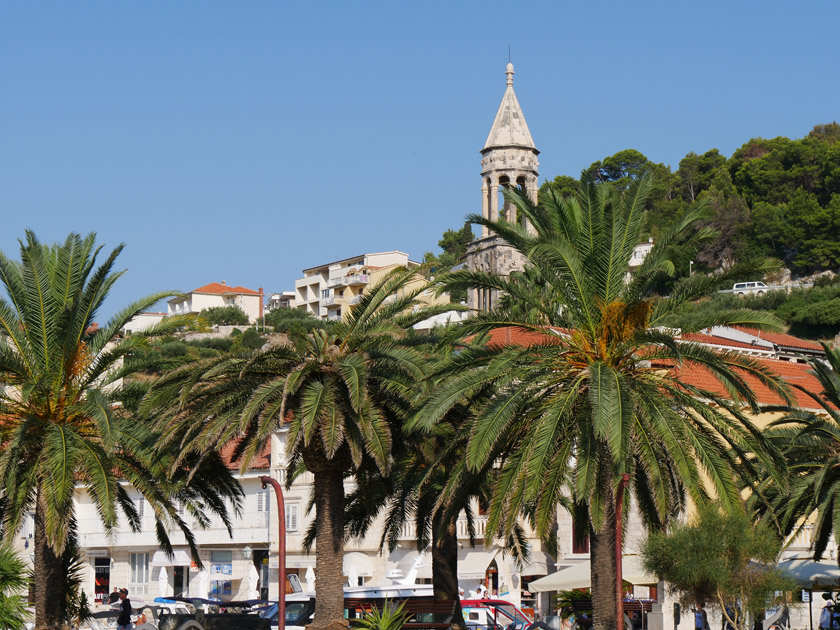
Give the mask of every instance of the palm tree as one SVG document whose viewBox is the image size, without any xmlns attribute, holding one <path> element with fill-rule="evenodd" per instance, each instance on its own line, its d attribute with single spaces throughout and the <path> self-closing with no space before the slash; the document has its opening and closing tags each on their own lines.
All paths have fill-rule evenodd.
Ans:
<svg viewBox="0 0 840 630">
<path fill-rule="evenodd" d="M 25 598 L 20 593 L 26 589 L 28 583 L 26 565 L 9 545 L 0 545 L 0 627 L 10 630 L 23 630 L 26 626 L 26 605 Z"/>
<path fill-rule="evenodd" d="M 466 465 L 476 470 L 496 460 L 500 467 L 489 509 L 488 531 L 511 530 L 526 506 L 532 509 L 538 534 L 548 536 L 554 527 L 557 502 L 570 501 L 586 514 L 590 529 L 595 630 L 616 628 L 616 536 L 624 525 L 617 520 L 616 504 L 629 501 L 621 480 L 627 476 L 648 527 L 660 527 L 683 506 L 686 491 L 696 503 L 706 503 L 711 490 L 723 506 L 741 502 L 734 474 L 740 454 L 753 453 L 774 471 L 784 464 L 739 407 L 742 402 L 755 412 L 758 406 L 743 376 L 750 375 L 785 397 L 787 392 L 763 366 L 746 356 L 714 352 L 696 344 L 675 342 L 675 332 L 661 327 L 662 320 L 685 303 L 714 289 L 745 269 L 735 269 L 715 278 L 696 275 L 677 283 L 669 299 L 656 299 L 652 293 L 662 275 L 674 271 L 666 252 L 679 238 L 686 242 L 710 236 L 707 231 L 689 231 L 704 215 L 700 208 L 690 212 L 656 243 L 638 270 L 630 278 L 629 263 L 634 246 L 641 240 L 644 204 L 652 181 L 645 175 L 624 192 L 591 182 L 584 174 L 577 199 L 562 199 L 549 190 L 536 206 L 517 190 L 505 192 L 524 220 L 520 225 L 470 216 L 472 222 L 484 225 L 524 256 L 533 269 L 506 279 L 475 271 L 457 271 L 443 281 L 444 288 L 499 290 L 505 297 L 496 311 L 479 314 L 464 324 L 461 335 L 484 335 L 505 327 L 528 334 L 521 344 L 492 343 L 478 349 L 466 348 L 453 356 L 443 374 L 454 376 L 433 394 L 415 424 L 431 428 L 456 404 L 479 389 L 492 386 L 496 393 L 475 411 L 475 420 L 467 427 Z M 679 366 L 701 366 L 726 386 L 727 397 L 679 381 Z M 774 323 L 772 318 L 746 311 L 721 314 L 697 327 L 746 322 L 758 327 Z"/>
<path fill-rule="evenodd" d="M 124 359 L 145 342 L 144 334 L 119 340 L 120 329 L 133 317 L 169 294 L 157 294 L 135 302 L 115 314 L 101 327 L 95 321 L 112 287 L 122 273 L 113 270 L 122 246 L 118 247 L 97 267 L 101 247 L 95 247 L 95 236 L 69 235 L 63 243 L 46 247 L 30 231 L 20 243 L 20 261 L 13 261 L 0 252 L 0 278 L 8 297 L 0 300 L 0 432 L 0 494 L 4 500 L 3 533 L 9 540 L 20 530 L 24 516 L 34 508 L 36 627 L 56 628 L 64 624 L 66 612 L 66 579 L 63 555 L 75 522 L 75 497 L 77 485 L 85 489 L 96 508 L 106 532 L 114 532 L 121 511 L 136 530 L 140 525 L 135 506 L 121 481 L 127 481 L 149 501 L 154 511 L 159 542 L 171 553 L 167 530 L 171 527 L 182 529 L 197 558 L 193 537 L 172 504 L 179 499 L 193 513 L 216 512 L 229 520 L 217 489 L 202 486 L 203 471 L 214 467 L 211 459 L 199 469 L 169 473 L 171 454 L 158 452 L 156 435 L 148 426 L 136 421 L 120 402 L 122 379 L 131 374 L 131 362 Z M 222 476 L 221 494 L 236 503 L 241 492 L 224 472 L 214 471 Z M 160 332 L 185 324 L 185 319 L 173 318 L 156 328 Z"/>
<path fill-rule="evenodd" d="M 790 467 L 790 487 L 776 485 L 772 478 L 767 480 L 751 498 L 752 505 L 761 519 L 770 524 L 783 536 L 787 537 L 798 527 L 805 524 L 810 516 L 815 515 L 812 543 L 815 559 L 821 558 L 833 536 L 835 543 L 840 543 L 840 528 L 836 527 L 840 519 L 840 351 L 823 344 L 826 359 L 809 358 L 808 363 L 821 388 L 817 390 L 796 383 L 792 385 L 813 400 L 811 408 L 782 407 L 768 408 L 767 411 L 780 411 L 785 414 L 770 425 L 767 434 L 783 450 Z"/>
<path fill-rule="evenodd" d="M 289 470 L 296 474 L 305 470 L 314 474 L 314 503 L 316 510 L 316 563 L 318 582 L 315 617 L 318 627 L 345 626 L 342 571 L 344 539 L 344 478 L 370 467 L 387 476 L 392 466 L 391 448 L 396 425 L 412 399 L 415 383 L 424 377 L 422 354 L 406 343 L 411 325 L 453 306 L 445 306 L 413 311 L 416 296 L 426 287 L 410 288 L 417 281 L 412 271 L 398 270 L 364 295 L 346 320 L 327 330 L 313 330 L 305 334 L 292 335 L 291 344 L 271 347 L 266 350 L 208 361 L 176 371 L 155 387 L 144 403 L 149 410 L 175 403 L 173 415 L 162 420 L 168 440 L 188 452 L 210 452 L 218 442 L 240 437 L 244 468 L 277 429 L 288 425 Z"/>
</svg>

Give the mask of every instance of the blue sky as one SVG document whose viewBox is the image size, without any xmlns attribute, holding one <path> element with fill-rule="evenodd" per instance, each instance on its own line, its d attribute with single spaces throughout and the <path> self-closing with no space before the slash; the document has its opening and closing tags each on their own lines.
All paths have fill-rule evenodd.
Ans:
<svg viewBox="0 0 840 630">
<path fill-rule="evenodd" d="M 479 154 L 504 90 L 508 45 L 516 68 L 515 88 L 541 157 L 541 179 L 578 172 L 592 162 L 626 148 L 636 148 L 652 159 L 676 166 L 685 153 L 716 147 L 728 155 L 750 137 L 803 136 L 815 125 L 840 118 L 837 30 L 840 6 L 837 2 L 567 2 L 254 2 L 9 2 L 0 4 L 0 249 L 16 257 L 17 239 L 30 227 L 45 241 L 61 240 L 69 231 L 96 232 L 105 245 L 128 244 L 119 264 L 129 271 L 114 291 L 110 311 L 137 297 L 163 289 L 189 290 L 215 280 L 273 291 L 290 289 L 302 268 L 368 251 L 402 249 L 416 259 L 435 247 L 444 229 L 461 226 L 465 214 L 480 210 Z"/>
</svg>

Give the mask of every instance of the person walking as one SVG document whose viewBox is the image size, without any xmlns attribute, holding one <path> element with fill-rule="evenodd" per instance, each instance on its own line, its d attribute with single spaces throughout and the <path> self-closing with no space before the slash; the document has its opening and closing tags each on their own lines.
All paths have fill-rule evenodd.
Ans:
<svg viewBox="0 0 840 630">
<path fill-rule="evenodd" d="M 695 630 L 710 630 L 708 622 L 707 614 L 704 608 L 704 604 L 698 602 L 697 606 L 694 610 L 695 624 Z"/>
<path fill-rule="evenodd" d="M 117 630 L 131 630 L 132 626 L 131 619 L 131 615 L 132 609 L 130 600 L 128 597 L 128 592 L 126 588 L 119 589 L 120 611 L 117 620 Z"/>
</svg>

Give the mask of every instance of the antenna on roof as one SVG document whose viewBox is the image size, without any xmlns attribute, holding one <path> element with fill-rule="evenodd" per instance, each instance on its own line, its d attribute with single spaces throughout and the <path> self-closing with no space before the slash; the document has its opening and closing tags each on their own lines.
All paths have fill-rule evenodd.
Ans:
<svg viewBox="0 0 840 630">
<path fill-rule="evenodd" d="M 509 43 L 509 53 L 508 57 L 509 57 L 508 61 L 510 64 L 511 60 L 511 47 Z"/>
</svg>

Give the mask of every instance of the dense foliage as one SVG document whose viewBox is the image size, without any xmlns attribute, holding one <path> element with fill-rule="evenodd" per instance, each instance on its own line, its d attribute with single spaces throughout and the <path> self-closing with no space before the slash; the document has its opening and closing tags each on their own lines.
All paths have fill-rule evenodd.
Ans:
<svg viewBox="0 0 840 630">
<path fill-rule="evenodd" d="M 11 547 L 3 544 L 0 548 L 0 627 L 9 630 L 24 630 L 26 618 L 26 600 L 22 594 L 28 585 L 26 565 Z"/>
<path fill-rule="evenodd" d="M 329 328 L 331 322 L 317 318 L 302 309 L 294 308 L 281 308 L 270 311 L 265 315 L 264 322 L 266 326 L 273 327 L 275 332 L 287 334 L 305 334 L 317 328 Z"/>
<path fill-rule="evenodd" d="M 651 533 L 643 545 L 642 552 L 643 564 L 650 574 L 660 576 L 678 593 L 685 604 L 708 603 L 718 608 L 732 626 L 741 630 L 749 627 L 746 613 L 759 614 L 773 600 L 776 592 L 791 590 L 795 585 L 774 565 L 781 550 L 781 541 L 770 528 L 760 524 L 754 525 L 746 513 L 737 511 L 722 513 L 716 508 L 704 508 L 691 524 L 679 524 L 666 533 Z"/>
<path fill-rule="evenodd" d="M 817 125 L 805 138 L 793 139 L 782 137 L 771 139 L 754 138 L 745 143 L 728 159 L 715 148 L 700 154 L 690 152 L 680 162 L 676 171 L 665 165 L 653 162 L 637 150 L 627 149 L 592 164 L 585 172 L 599 181 L 611 181 L 623 188 L 649 170 L 654 176 L 653 188 L 647 203 L 648 214 L 644 231 L 656 239 L 684 216 L 693 202 L 706 199 L 713 205 L 714 214 L 709 223 L 720 235 L 697 250 L 674 245 L 678 276 L 687 275 L 689 259 L 700 265 L 694 269 L 709 270 L 758 256 L 771 256 L 781 259 L 796 275 L 840 267 L 840 124 Z M 577 182 L 569 176 L 560 176 L 544 185 L 566 195 L 574 191 Z"/>
<path fill-rule="evenodd" d="M 201 317 L 210 324 L 215 325 L 247 325 L 249 322 L 248 317 L 240 307 L 232 305 L 230 306 L 216 307 L 212 307 L 201 311 Z"/>
<path fill-rule="evenodd" d="M 677 311 L 668 317 L 665 325 L 681 328 L 692 328 L 697 321 L 706 320 L 725 309 L 746 308 L 758 311 L 769 311 L 790 327 L 790 332 L 795 335 L 808 338 L 830 338 L 840 332 L 840 280 L 830 279 L 807 289 L 797 288 L 788 293 L 784 291 L 773 291 L 760 295 L 753 295 L 741 297 L 731 294 L 717 294 L 705 300 L 685 304 Z"/>
</svg>

